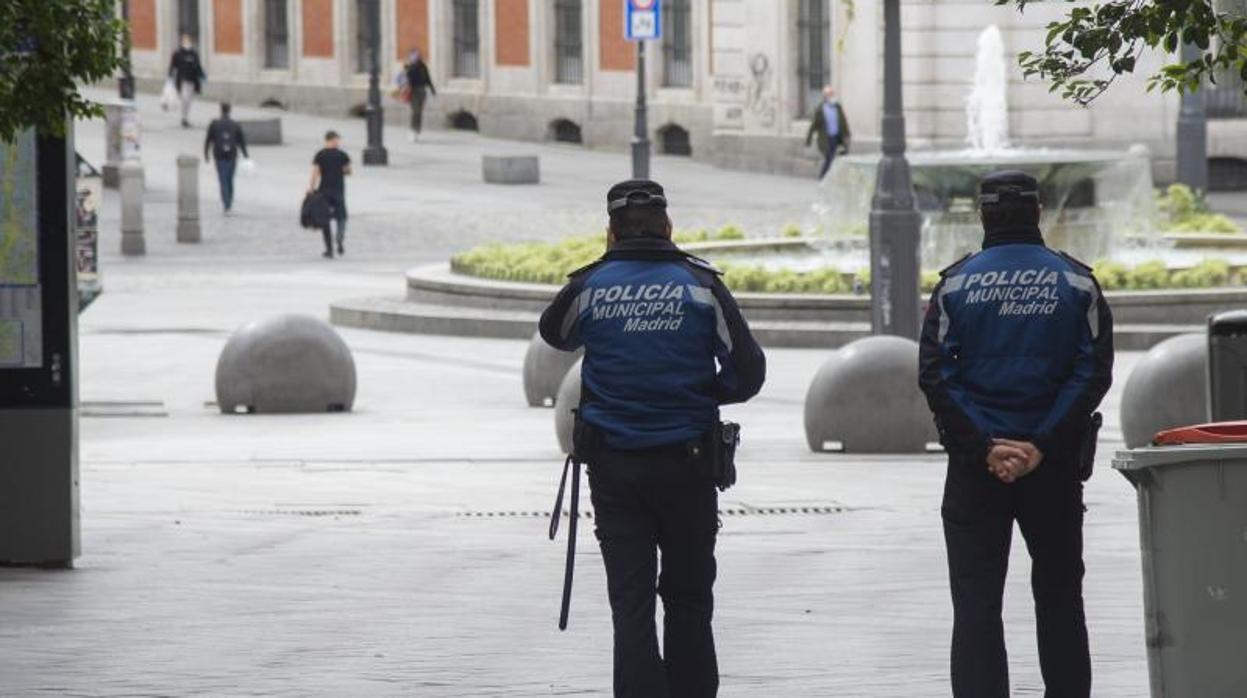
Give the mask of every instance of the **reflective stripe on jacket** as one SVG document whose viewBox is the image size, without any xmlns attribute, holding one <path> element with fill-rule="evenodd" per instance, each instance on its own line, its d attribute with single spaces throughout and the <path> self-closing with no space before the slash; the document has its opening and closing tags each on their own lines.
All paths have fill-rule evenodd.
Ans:
<svg viewBox="0 0 1247 698">
<path fill-rule="evenodd" d="M 984 456 L 992 437 L 1031 441 L 1043 451 L 1072 449 L 1111 383 L 1113 359 L 1112 319 L 1110 309 L 1088 267 L 1041 244 L 1020 243 L 990 247 L 946 270 L 934 291 L 925 317 L 920 350 L 920 383 L 936 419 L 944 446 L 951 451 Z"/>
<path fill-rule="evenodd" d="M 539 332 L 547 343 L 566 352 L 583 346 L 581 415 L 586 422 L 604 431 L 608 446 L 619 449 L 642 449 L 701 438 L 719 420 L 719 405 L 745 401 L 758 392 L 765 378 L 765 358 L 728 290 L 710 266 L 683 253 L 671 242 L 655 238 L 622 240 L 598 262 L 572 275 L 571 280 L 542 315 Z"/>
</svg>

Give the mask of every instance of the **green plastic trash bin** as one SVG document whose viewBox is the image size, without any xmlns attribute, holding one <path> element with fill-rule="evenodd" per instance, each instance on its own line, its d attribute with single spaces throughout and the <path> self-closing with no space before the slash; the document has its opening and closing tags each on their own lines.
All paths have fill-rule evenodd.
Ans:
<svg viewBox="0 0 1247 698">
<path fill-rule="evenodd" d="M 1142 556 L 1147 651 L 1152 698 L 1191 698 L 1247 695 L 1247 422 L 1175 429 L 1157 436 L 1156 446 L 1119 452 L 1112 463 L 1137 490 Z"/>
</svg>

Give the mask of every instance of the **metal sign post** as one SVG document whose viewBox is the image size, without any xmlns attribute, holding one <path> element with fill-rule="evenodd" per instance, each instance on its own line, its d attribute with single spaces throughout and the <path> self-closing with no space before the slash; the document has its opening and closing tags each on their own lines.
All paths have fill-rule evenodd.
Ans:
<svg viewBox="0 0 1247 698">
<path fill-rule="evenodd" d="M 916 209 L 906 150 L 901 61 L 900 0 L 884 0 L 884 103 L 882 123 L 882 156 L 878 166 L 870 222 L 872 333 L 893 335 L 918 340 L 921 322 L 919 249 L 921 218 Z"/>
<path fill-rule="evenodd" d="M 635 112 L 634 137 L 631 144 L 632 160 L 632 178 L 637 179 L 649 179 L 650 143 L 648 136 L 645 69 L 645 41 L 661 39 L 661 0 L 627 0 L 624 27 L 626 40 L 636 42 L 637 60 L 637 92 Z"/>
</svg>

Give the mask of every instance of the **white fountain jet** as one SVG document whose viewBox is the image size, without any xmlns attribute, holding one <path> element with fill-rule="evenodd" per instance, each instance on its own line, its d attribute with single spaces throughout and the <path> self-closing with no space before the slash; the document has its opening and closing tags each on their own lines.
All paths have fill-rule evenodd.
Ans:
<svg viewBox="0 0 1247 698">
<path fill-rule="evenodd" d="M 1009 148 L 1008 127 L 1007 81 L 1003 43 L 999 27 L 992 25 L 984 29 L 978 37 L 974 82 L 973 88 L 966 102 L 967 130 L 967 140 L 973 150 L 986 153 L 998 152 Z"/>
</svg>

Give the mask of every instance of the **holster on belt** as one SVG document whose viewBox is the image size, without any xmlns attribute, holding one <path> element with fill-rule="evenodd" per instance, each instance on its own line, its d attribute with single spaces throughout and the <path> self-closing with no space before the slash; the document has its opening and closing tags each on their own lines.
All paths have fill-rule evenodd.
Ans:
<svg viewBox="0 0 1247 698">
<path fill-rule="evenodd" d="M 1103 415 L 1099 412 L 1095 412 L 1089 417 L 1087 425 L 1084 431 L 1082 441 L 1079 446 L 1078 459 L 1078 465 L 1080 476 L 1083 481 L 1089 480 L 1093 473 L 1095 457 L 1097 449 L 1098 435 L 1103 423 Z"/>
<path fill-rule="evenodd" d="M 725 491 L 734 485 L 737 480 L 737 471 L 735 463 L 735 454 L 740 441 L 740 425 L 732 422 L 721 422 L 712 429 L 709 435 L 707 461 L 710 465 L 712 479 L 717 488 L 721 491 Z"/>
</svg>

